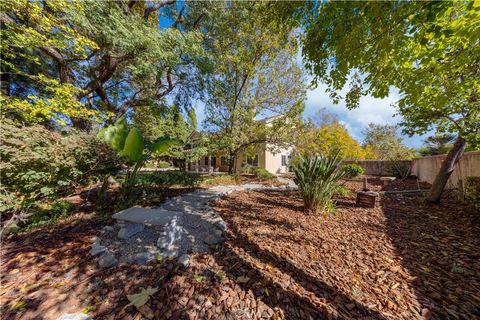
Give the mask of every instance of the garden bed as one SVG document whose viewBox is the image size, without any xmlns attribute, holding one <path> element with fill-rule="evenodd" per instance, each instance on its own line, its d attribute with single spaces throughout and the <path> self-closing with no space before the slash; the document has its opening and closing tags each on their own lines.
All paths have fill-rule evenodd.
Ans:
<svg viewBox="0 0 480 320">
<path fill-rule="evenodd" d="M 456 201 L 454 197 L 446 196 L 441 205 L 428 205 L 420 195 L 397 195 L 383 196 L 375 209 L 357 208 L 354 204 L 354 192 L 338 199 L 335 214 L 328 216 L 313 216 L 303 214 L 301 200 L 296 192 L 268 192 L 247 191 L 236 192 L 214 204 L 229 227 L 225 244 L 212 247 L 215 252 L 193 255 L 189 269 L 181 269 L 171 261 L 161 261 L 145 266 L 131 266 L 98 271 L 89 257 L 90 239 L 104 225 L 100 221 L 80 220 L 75 224 L 61 225 L 49 232 L 39 230 L 27 236 L 19 236 L 4 243 L 2 250 L 3 270 L 1 298 L 5 319 L 37 319 L 41 316 L 54 319 L 61 313 L 84 310 L 97 319 L 143 319 L 143 315 L 133 307 L 124 308 L 128 303 L 126 295 L 136 293 L 147 286 L 158 287 L 158 291 L 140 312 L 158 319 L 310 319 L 346 318 L 361 319 L 471 319 L 480 317 L 478 288 L 480 284 L 480 216 L 471 208 Z M 397 181 L 384 188 L 376 179 L 368 181 L 372 190 L 402 190 L 416 187 L 416 183 Z M 347 182 L 346 186 L 353 191 L 362 189 L 362 182 Z"/>
</svg>

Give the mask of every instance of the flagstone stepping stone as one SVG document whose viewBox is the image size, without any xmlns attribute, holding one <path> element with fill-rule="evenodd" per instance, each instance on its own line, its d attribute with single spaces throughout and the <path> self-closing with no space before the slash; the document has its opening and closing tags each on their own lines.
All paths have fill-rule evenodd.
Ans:
<svg viewBox="0 0 480 320">
<path fill-rule="evenodd" d="M 113 215 L 113 218 L 118 221 L 122 221 L 151 225 L 164 225 L 170 221 L 172 217 L 182 213 L 167 210 L 163 209 L 155 209 L 135 207 L 132 207 L 125 210 L 119 212 Z"/>
<path fill-rule="evenodd" d="M 91 317 L 84 313 L 74 313 L 72 314 L 65 314 L 59 317 L 58 320 L 93 320 Z"/>
</svg>

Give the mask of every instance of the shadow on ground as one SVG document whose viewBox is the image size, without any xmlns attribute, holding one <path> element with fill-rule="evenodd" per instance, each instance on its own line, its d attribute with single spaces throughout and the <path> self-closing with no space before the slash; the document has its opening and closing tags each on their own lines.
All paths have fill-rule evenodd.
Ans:
<svg viewBox="0 0 480 320">
<path fill-rule="evenodd" d="M 413 277 L 410 285 L 415 291 L 418 300 L 421 304 L 423 316 L 435 319 L 480 319 L 480 214 L 471 207 L 456 200 L 453 194 L 444 195 L 441 204 L 428 204 L 421 196 L 413 195 L 392 195 L 384 198 L 381 204 L 386 220 L 386 230 L 398 254 L 402 259 L 402 264 L 410 273 Z"/>
</svg>

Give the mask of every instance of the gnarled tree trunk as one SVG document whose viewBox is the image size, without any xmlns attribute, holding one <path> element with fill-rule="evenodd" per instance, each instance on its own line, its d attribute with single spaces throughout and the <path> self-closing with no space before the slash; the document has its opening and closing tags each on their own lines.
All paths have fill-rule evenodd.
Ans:
<svg viewBox="0 0 480 320">
<path fill-rule="evenodd" d="M 458 136 L 452 148 L 447 155 L 434 181 L 431 189 L 428 195 L 427 201 L 435 203 L 439 203 L 443 191 L 446 185 L 449 178 L 453 172 L 457 164 L 464 152 L 466 147 L 466 141 L 463 137 Z"/>
</svg>

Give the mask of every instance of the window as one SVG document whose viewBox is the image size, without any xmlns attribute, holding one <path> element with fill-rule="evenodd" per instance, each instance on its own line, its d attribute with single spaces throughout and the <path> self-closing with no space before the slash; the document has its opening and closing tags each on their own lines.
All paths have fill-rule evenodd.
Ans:
<svg viewBox="0 0 480 320">
<path fill-rule="evenodd" d="M 208 164 L 209 160 L 208 162 L 209 157 L 205 157 L 204 160 L 204 165 L 208 166 Z"/>
<path fill-rule="evenodd" d="M 256 155 L 252 157 L 253 156 L 247 156 L 246 159 L 247 164 L 248 164 L 252 166 L 258 167 L 258 154 L 254 154 Z"/>
<path fill-rule="evenodd" d="M 225 166 L 229 165 L 227 159 L 227 157 L 225 156 L 221 156 L 220 160 L 221 162 L 221 166 Z"/>
<path fill-rule="evenodd" d="M 283 166 L 287 166 L 287 157 L 286 155 L 282 155 L 281 158 L 281 165 Z"/>
</svg>

